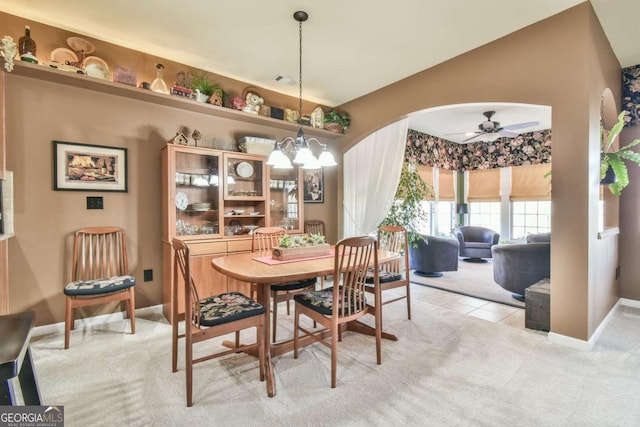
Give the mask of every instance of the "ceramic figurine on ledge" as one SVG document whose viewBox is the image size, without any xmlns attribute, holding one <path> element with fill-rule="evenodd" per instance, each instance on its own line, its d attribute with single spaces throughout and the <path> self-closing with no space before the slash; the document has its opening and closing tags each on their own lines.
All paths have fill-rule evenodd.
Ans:
<svg viewBox="0 0 640 427">
<path fill-rule="evenodd" d="M 246 95 L 245 101 L 245 105 L 243 109 L 244 112 L 255 114 L 259 114 L 261 104 L 264 104 L 264 99 L 258 95 L 250 92 Z"/>
</svg>

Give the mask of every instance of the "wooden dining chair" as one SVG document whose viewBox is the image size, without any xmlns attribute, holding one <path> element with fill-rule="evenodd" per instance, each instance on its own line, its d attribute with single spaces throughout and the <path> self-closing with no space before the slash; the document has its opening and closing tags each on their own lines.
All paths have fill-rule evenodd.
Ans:
<svg viewBox="0 0 640 427">
<path fill-rule="evenodd" d="M 334 286 L 326 289 L 294 295 L 295 307 L 294 334 L 294 358 L 298 359 L 299 351 L 299 331 L 303 333 L 303 337 L 309 336 L 331 349 L 331 387 L 336 388 L 337 349 L 341 326 L 349 322 L 353 322 L 369 313 L 375 317 L 375 332 L 377 365 L 382 363 L 381 346 L 382 327 L 381 322 L 380 305 L 370 306 L 366 300 L 365 283 L 369 266 L 373 266 L 374 278 L 374 284 L 378 279 L 378 258 L 375 238 L 370 236 L 345 238 L 335 245 L 334 272 Z M 310 331 L 300 325 L 300 318 L 303 314 L 325 327 L 316 331 Z M 330 331 L 329 342 L 324 339 L 323 335 L 326 331 Z"/>
<path fill-rule="evenodd" d="M 74 327 L 74 308 L 108 303 L 115 301 L 126 301 L 131 328 L 131 333 L 135 334 L 135 299 L 134 288 L 136 281 L 134 277 L 129 275 L 127 254 L 126 235 L 124 229 L 117 227 L 91 227 L 78 230 L 74 233 L 71 270 L 71 282 L 66 285 L 63 291 L 66 299 L 65 320 L 65 339 L 64 348 L 69 349 L 70 332 Z"/>
<path fill-rule="evenodd" d="M 319 234 L 326 237 L 325 230 L 325 223 L 321 220 L 305 220 L 304 223 L 304 232 L 307 234 Z M 320 287 L 324 289 L 324 281 L 325 277 L 321 275 L 320 280 Z"/>
<path fill-rule="evenodd" d="M 390 251 L 404 254 L 403 259 L 381 264 L 378 271 L 379 283 L 381 297 L 380 304 L 376 299 L 376 305 L 384 305 L 401 300 L 406 299 L 408 320 L 411 320 L 411 304 L 410 291 L 408 237 L 407 230 L 401 226 L 380 226 L 377 235 L 378 248 Z M 370 268 L 366 282 L 367 284 L 365 291 L 373 294 L 376 292 L 375 288 L 373 270 Z M 397 293 L 393 298 L 382 299 L 386 290 L 404 288 L 404 295 L 397 296 Z"/>
<path fill-rule="evenodd" d="M 277 320 L 278 303 L 286 301 L 287 315 L 290 315 L 290 311 L 289 302 L 295 294 L 314 290 L 317 282 L 316 278 L 302 280 L 276 284 L 272 284 L 270 288 L 270 296 L 273 300 L 272 319 L 272 325 L 271 329 L 272 335 L 272 342 L 276 342 Z M 277 246 L 280 238 L 286 234 L 286 230 L 280 227 L 263 227 L 254 229 L 252 241 L 252 251 L 271 251 L 273 247 Z"/>
<path fill-rule="evenodd" d="M 304 232 L 308 234 L 318 234 L 326 236 L 325 231 L 325 223 L 321 220 L 305 220 L 304 223 Z"/>
<path fill-rule="evenodd" d="M 172 317 L 174 321 L 172 327 L 172 372 L 177 372 L 178 346 L 178 338 L 185 338 L 186 392 L 187 407 L 191 407 L 193 403 L 192 393 L 193 385 L 193 364 L 258 347 L 260 380 L 265 381 L 265 344 L 263 335 L 265 307 L 239 292 L 229 292 L 200 299 L 191 274 L 190 263 L 190 249 L 188 244 L 181 240 L 174 238 L 172 244 L 175 253 L 174 262 L 174 280 L 172 304 Z M 193 354 L 194 344 L 227 334 L 235 332 L 235 346 L 227 350 L 223 350 L 194 359 Z M 183 280 L 185 293 L 184 334 L 180 334 L 178 328 L 178 320 L 180 315 L 178 305 L 178 286 L 179 278 Z M 256 344 L 240 345 L 240 330 L 256 327 Z"/>
</svg>

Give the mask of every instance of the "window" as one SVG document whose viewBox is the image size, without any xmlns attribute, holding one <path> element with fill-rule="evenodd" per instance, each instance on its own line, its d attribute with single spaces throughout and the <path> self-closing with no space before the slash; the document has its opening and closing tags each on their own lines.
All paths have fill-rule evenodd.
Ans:
<svg viewBox="0 0 640 427">
<path fill-rule="evenodd" d="M 498 232 L 501 230 L 501 217 L 500 213 L 501 209 L 501 202 L 473 202 L 469 204 L 469 224 L 473 226 L 480 226 L 488 228 Z"/>
<path fill-rule="evenodd" d="M 437 221 L 435 224 L 434 235 L 439 236 L 450 236 L 455 223 L 455 203 L 448 201 L 442 201 L 435 204 L 436 217 Z"/>
<path fill-rule="evenodd" d="M 524 240 L 528 234 L 532 234 L 550 232 L 551 210 L 551 201 L 517 201 L 512 203 L 512 223 L 511 238 L 515 240 Z"/>
</svg>

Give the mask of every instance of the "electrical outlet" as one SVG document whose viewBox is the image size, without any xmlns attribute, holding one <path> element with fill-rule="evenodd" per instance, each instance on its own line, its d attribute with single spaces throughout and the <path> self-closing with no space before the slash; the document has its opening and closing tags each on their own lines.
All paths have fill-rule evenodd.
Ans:
<svg viewBox="0 0 640 427">
<path fill-rule="evenodd" d="M 103 197 L 99 196 L 88 196 L 87 199 L 86 203 L 87 205 L 87 209 L 103 209 Z"/>
<path fill-rule="evenodd" d="M 144 277 L 144 282 L 153 281 L 153 270 L 151 269 L 147 269 L 146 271 L 145 269 L 143 273 Z"/>
</svg>

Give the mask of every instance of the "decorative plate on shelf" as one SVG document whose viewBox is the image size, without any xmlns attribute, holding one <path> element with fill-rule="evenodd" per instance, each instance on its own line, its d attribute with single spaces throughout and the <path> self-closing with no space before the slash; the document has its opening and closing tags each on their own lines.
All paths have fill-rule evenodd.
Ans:
<svg viewBox="0 0 640 427">
<path fill-rule="evenodd" d="M 254 170 L 252 165 L 248 162 L 241 162 L 236 165 L 236 172 L 240 177 L 247 178 L 251 177 L 254 173 Z"/>
<path fill-rule="evenodd" d="M 189 204 L 187 195 L 183 192 L 177 192 L 176 194 L 175 201 L 177 209 L 181 210 L 185 210 Z"/>
<path fill-rule="evenodd" d="M 50 56 L 51 60 L 60 64 L 66 64 L 67 62 L 74 63 L 78 61 L 77 55 L 71 50 L 67 48 L 57 48 L 52 50 Z"/>
</svg>

